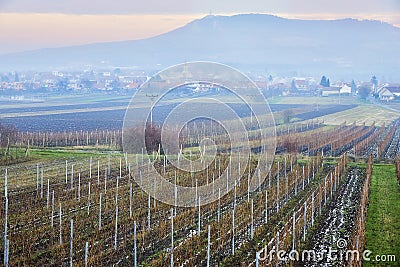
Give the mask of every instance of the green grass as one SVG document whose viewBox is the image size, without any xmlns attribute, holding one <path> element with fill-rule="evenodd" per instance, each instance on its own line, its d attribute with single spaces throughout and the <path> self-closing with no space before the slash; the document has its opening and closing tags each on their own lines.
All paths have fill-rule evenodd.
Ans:
<svg viewBox="0 0 400 267">
<path fill-rule="evenodd" d="M 399 266 L 400 262 L 400 193 L 395 172 L 395 165 L 385 165 L 374 165 L 373 174 L 370 189 L 370 199 L 367 216 L 366 229 L 366 249 L 372 251 L 370 258 L 373 259 L 377 255 L 396 255 L 396 262 L 387 263 L 385 264 L 381 262 L 380 265 L 377 265 L 377 262 L 364 262 L 365 266 L 395 266 Z"/>
<path fill-rule="evenodd" d="M 52 159 L 69 158 L 73 157 L 74 158 L 81 157 L 85 158 L 92 154 L 94 154 L 87 151 L 70 150 L 52 149 L 35 149 L 31 150 L 30 155 L 31 158 L 44 160 L 45 159 Z"/>
<path fill-rule="evenodd" d="M 328 97 L 312 96 L 310 97 L 273 97 L 268 99 L 268 102 L 272 104 L 300 104 L 317 105 L 342 105 L 355 104 L 357 107 L 339 112 L 326 115 L 318 118 L 324 120 L 325 124 L 332 125 L 339 125 L 345 122 L 348 124 L 354 122 L 360 125 L 365 122 L 368 126 L 375 122 L 378 126 L 384 123 L 387 125 L 400 116 L 400 112 L 393 111 L 380 106 L 374 105 L 365 100 L 361 100 L 360 98 L 351 96 L 341 96 L 343 97 L 332 96 Z"/>
<path fill-rule="evenodd" d="M 82 147 L 82 149 L 77 149 L 75 146 L 70 148 L 31 148 L 29 152 L 29 156 L 25 158 L 25 148 L 10 148 L 10 154 L 8 157 L 9 160 L 14 160 L 16 164 L 21 161 L 42 161 L 62 159 L 75 158 L 88 158 L 91 156 L 102 156 L 106 155 L 110 151 L 104 150 L 99 150 L 92 147 Z M 1 147 L 0 152 L 0 167 L 2 164 L 1 160 L 5 160 L 4 153 L 5 149 Z M 113 152 L 111 156 L 123 156 L 123 154 Z"/>
<path fill-rule="evenodd" d="M 334 125 L 339 125 L 345 122 L 348 124 L 355 122 L 356 124 L 360 125 L 364 123 L 367 125 L 371 125 L 375 122 L 379 126 L 385 123 L 385 125 L 389 125 L 391 122 L 400 117 L 400 113 L 394 111 L 388 110 L 384 108 L 370 104 L 363 104 L 354 108 L 320 117 L 318 118 L 324 120 L 325 124 Z"/>
<path fill-rule="evenodd" d="M 393 108 L 399 110 L 400 110 L 400 101 L 394 101 L 390 102 L 383 102 L 382 104 L 391 108 Z"/>
</svg>

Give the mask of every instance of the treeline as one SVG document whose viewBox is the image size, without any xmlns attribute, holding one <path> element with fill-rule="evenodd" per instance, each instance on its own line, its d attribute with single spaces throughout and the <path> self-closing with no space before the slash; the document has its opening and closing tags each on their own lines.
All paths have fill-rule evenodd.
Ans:
<svg viewBox="0 0 400 267">
<path fill-rule="evenodd" d="M 121 130 L 106 130 L 84 131 L 58 132 L 21 132 L 12 124 L 0 124 L 0 164 L 6 163 L 7 164 L 23 161 L 29 158 L 31 148 L 73 147 L 82 147 L 89 146 L 104 150 L 122 150 L 122 134 Z"/>
<path fill-rule="evenodd" d="M 122 135 L 120 130 L 95 130 L 93 131 L 82 131 L 60 132 L 18 132 L 17 137 L 17 145 L 27 147 L 57 147 L 90 146 L 95 146 L 99 148 L 103 148 L 114 149 L 118 150 L 122 148 Z"/>
</svg>

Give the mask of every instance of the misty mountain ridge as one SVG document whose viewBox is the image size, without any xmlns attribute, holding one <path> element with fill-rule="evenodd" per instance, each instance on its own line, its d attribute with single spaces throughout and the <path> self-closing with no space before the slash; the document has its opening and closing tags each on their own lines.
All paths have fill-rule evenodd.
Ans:
<svg viewBox="0 0 400 267">
<path fill-rule="evenodd" d="M 191 22 L 184 26 L 163 34 L 146 39 L 129 41 L 103 43 L 57 48 L 42 49 L 0 56 L 0 68 L 7 70 L 33 70 L 71 68 L 81 69 L 86 65 L 97 67 L 128 66 L 148 70 L 158 70 L 179 63 L 191 61 L 214 61 L 234 66 L 242 70 L 255 70 L 284 75 L 314 75 L 318 76 L 322 73 L 343 78 L 369 78 L 374 74 L 389 80 L 400 80 L 400 62 L 397 57 L 400 53 L 400 28 L 379 21 L 350 19 L 328 20 L 310 20 L 288 19 L 271 15 L 255 14 L 244 14 L 232 16 L 208 16 Z"/>
</svg>

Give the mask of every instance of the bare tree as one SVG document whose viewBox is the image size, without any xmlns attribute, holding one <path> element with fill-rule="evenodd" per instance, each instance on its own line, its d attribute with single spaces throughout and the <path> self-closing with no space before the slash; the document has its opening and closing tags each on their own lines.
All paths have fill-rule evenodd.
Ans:
<svg viewBox="0 0 400 267">
<path fill-rule="evenodd" d="M 10 146 L 16 143 L 17 139 L 18 132 L 15 126 L 13 125 L 2 125 L 0 122 L 0 147 L 2 148 L 6 148 L 4 154 L 4 156 L 8 156 L 10 153 Z"/>
<path fill-rule="evenodd" d="M 288 109 L 284 110 L 282 115 L 283 117 L 283 121 L 285 124 L 290 122 L 290 121 L 292 118 L 294 114 L 293 110 L 291 109 Z"/>
</svg>

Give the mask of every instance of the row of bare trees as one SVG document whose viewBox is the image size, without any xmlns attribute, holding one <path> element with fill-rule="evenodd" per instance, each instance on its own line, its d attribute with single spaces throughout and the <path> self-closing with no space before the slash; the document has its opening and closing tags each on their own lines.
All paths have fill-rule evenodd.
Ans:
<svg viewBox="0 0 400 267">
<path fill-rule="evenodd" d="M 372 134 L 376 130 L 375 124 L 368 127 L 364 125 L 358 126 L 354 123 L 350 125 L 343 124 L 335 128 L 327 130 L 322 128 L 307 132 L 293 133 L 277 136 L 277 143 L 278 151 L 285 151 L 291 153 L 295 153 L 304 151 L 308 151 L 312 155 L 313 155 L 322 150 L 330 151 L 334 155 L 339 155 L 348 150 L 352 147 Z"/>
<path fill-rule="evenodd" d="M 382 141 L 378 143 L 378 157 L 384 156 L 383 155 L 388 147 L 394 135 L 396 128 L 397 127 L 392 126 L 390 129 L 389 133 L 386 136 Z"/>
<path fill-rule="evenodd" d="M 307 232 L 316 224 L 316 217 L 322 213 L 322 209 L 331 201 L 337 197 L 337 193 L 341 184 L 345 181 L 345 173 L 347 166 L 347 157 L 345 153 L 339 158 L 338 165 L 327 174 L 312 191 L 307 194 L 293 209 L 293 213 L 286 216 L 283 223 L 278 224 L 274 231 L 273 235 L 267 238 L 267 242 L 264 248 L 257 252 L 256 251 L 255 259 L 249 266 L 279 266 L 284 262 L 280 262 L 277 256 L 279 251 L 293 251 L 299 247 L 306 241 Z M 291 266 L 295 263 L 287 261 L 286 265 Z M 277 252 L 276 254 L 270 252 L 272 251 Z"/>
<path fill-rule="evenodd" d="M 385 125 L 382 126 L 374 131 L 373 133 L 363 140 L 362 140 L 354 145 L 354 152 L 357 156 L 364 152 L 368 147 L 382 136 L 385 130 Z"/>
<path fill-rule="evenodd" d="M 60 132 L 17 132 L 17 141 L 19 145 L 23 146 L 46 147 L 61 147 L 84 146 L 88 146 L 107 147 L 113 149 L 120 149 L 122 142 L 122 135 L 120 130 L 96 130 L 92 131 L 82 131 Z"/>
</svg>

